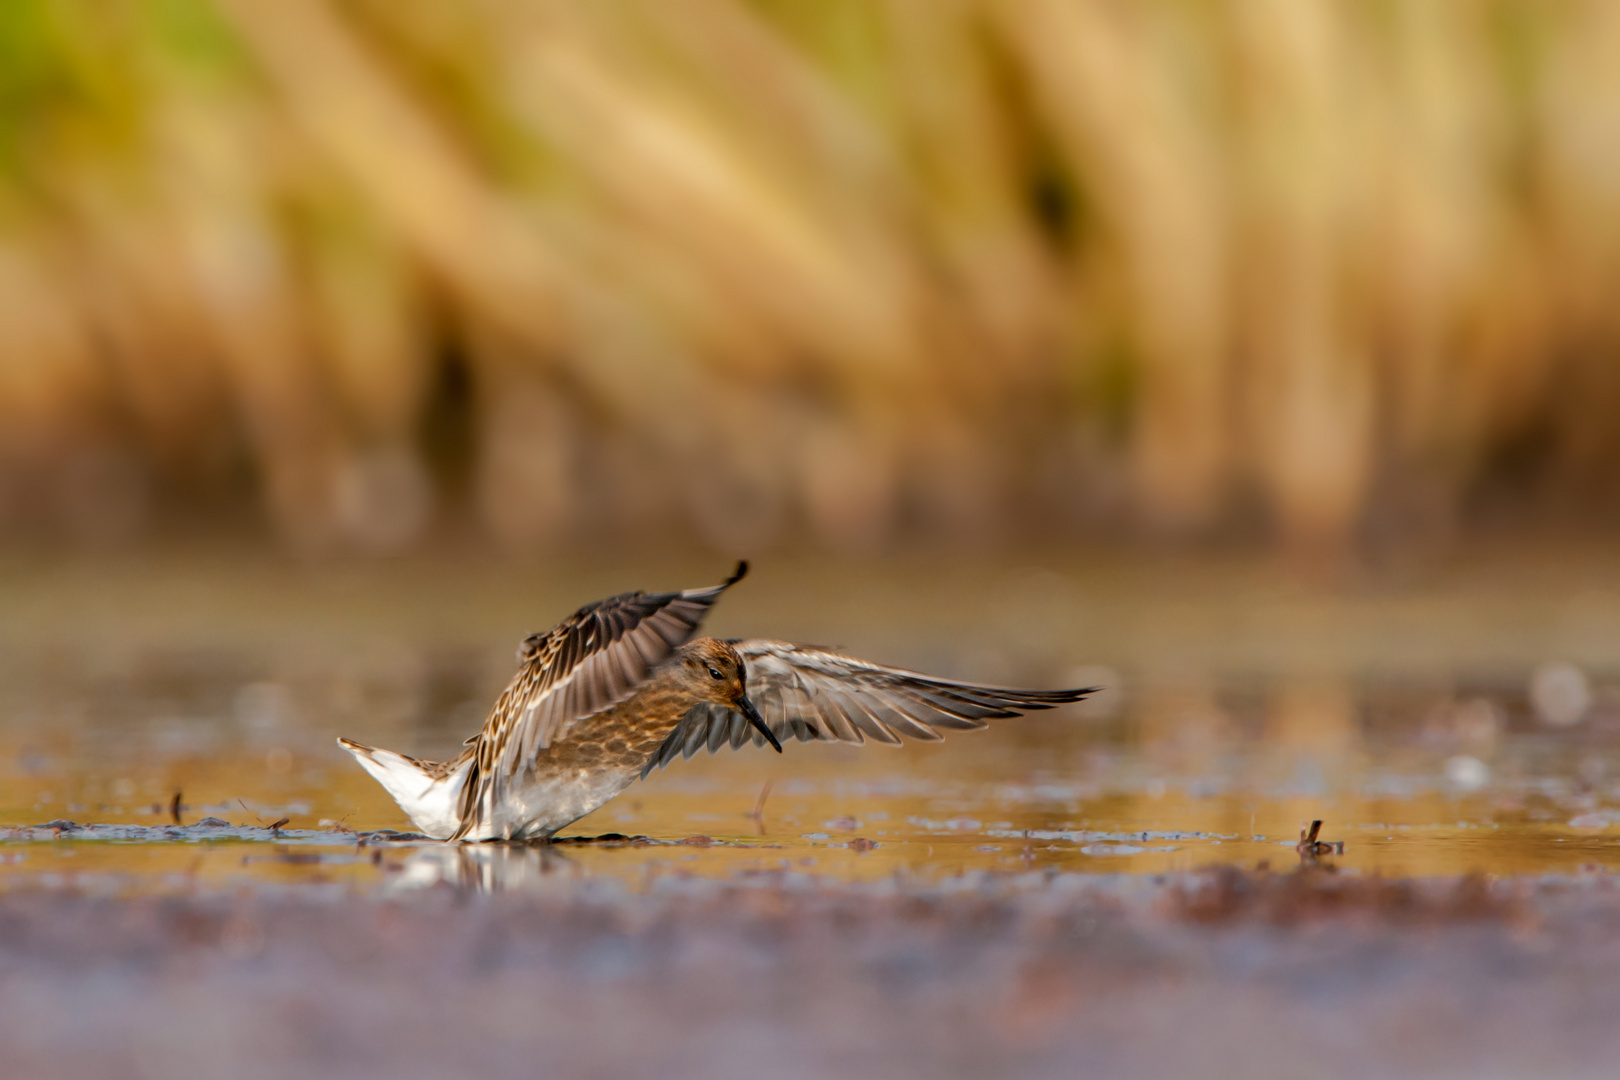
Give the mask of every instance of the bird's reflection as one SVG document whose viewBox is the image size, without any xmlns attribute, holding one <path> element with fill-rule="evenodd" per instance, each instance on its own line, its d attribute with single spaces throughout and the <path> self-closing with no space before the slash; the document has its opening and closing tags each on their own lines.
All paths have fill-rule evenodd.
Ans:
<svg viewBox="0 0 1620 1080">
<path fill-rule="evenodd" d="M 486 892 L 539 889 L 561 878 L 571 877 L 581 868 L 550 845 L 484 844 L 438 844 L 416 848 L 405 858 L 402 871 L 389 877 L 388 891 L 411 891 L 443 885 L 470 891 Z"/>
</svg>

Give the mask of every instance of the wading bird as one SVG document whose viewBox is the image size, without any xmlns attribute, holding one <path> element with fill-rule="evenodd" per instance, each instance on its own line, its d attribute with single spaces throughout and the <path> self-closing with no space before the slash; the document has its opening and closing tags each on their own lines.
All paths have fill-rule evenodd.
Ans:
<svg viewBox="0 0 1620 1080">
<path fill-rule="evenodd" d="M 900 736 L 938 741 L 940 730 L 978 730 L 989 720 L 1077 701 L 1092 689 L 1042 691 L 993 688 L 876 665 L 834 651 L 767 639 L 725 640 L 692 637 L 710 608 L 748 569 L 740 562 L 734 574 L 718 586 L 663 594 L 627 593 L 585 606 L 547 633 L 530 635 L 518 649 L 519 671 L 494 706 L 486 723 L 454 760 L 427 762 L 340 738 L 339 742 L 390 794 L 423 833 L 446 841 L 545 840 L 678 756 L 689 758 L 700 749 L 769 744 L 781 753 L 781 740 L 900 743 Z"/>
</svg>

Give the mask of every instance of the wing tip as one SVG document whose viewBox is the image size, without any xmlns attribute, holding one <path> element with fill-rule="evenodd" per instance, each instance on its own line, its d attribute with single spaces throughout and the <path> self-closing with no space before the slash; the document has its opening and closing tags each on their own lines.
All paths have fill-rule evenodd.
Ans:
<svg viewBox="0 0 1620 1080">
<path fill-rule="evenodd" d="M 1065 705 L 1078 703 L 1090 695 L 1104 689 L 1103 687 L 1087 687 L 1081 688 L 1028 692 L 1029 696 L 1022 700 L 1013 700 L 1005 707 L 1014 710 L 1007 715 L 1015 715 L 1019 712 L 1044 711 Z"/>
<path fill-rule="evenodd" d="M 745 559 L 740 558 L 732 574 L 721 583 L 721 588 L 728 588 L 743 579 L 747 574 L 749 570 L 749 562 Z"/>
</svg>

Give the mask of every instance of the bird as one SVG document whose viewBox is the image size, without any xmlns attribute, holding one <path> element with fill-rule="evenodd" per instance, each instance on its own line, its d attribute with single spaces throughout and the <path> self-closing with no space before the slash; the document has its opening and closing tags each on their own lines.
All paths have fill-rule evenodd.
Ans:
<svg viewBox="0 0 1620 1080">
<path fill-rule="evenodd" d="M 941 731 L 982 729 L 987 721 L 1076 702 L 1098 689 L 1026 690 L 984 686 L 876 664 L 830 649 L 775 640 L 694 637 L 710 609 L 749 569 L 745 560 L 719 585 L 666 593 L 629 592 L 586 605 L 548 631 L 529 635 L 518 648 L 518 671 L 495 703 L 485 724 L 451 761 L 429 761 L 339 738 L 338 742 L 383 786 L 424 835 L 439 840 L 544 842 L 654 771 L 706 749 L 770 746 L 780 754 L 783 740 L 899 744 L 902 737 L 937 742 Z"/>
</svg>

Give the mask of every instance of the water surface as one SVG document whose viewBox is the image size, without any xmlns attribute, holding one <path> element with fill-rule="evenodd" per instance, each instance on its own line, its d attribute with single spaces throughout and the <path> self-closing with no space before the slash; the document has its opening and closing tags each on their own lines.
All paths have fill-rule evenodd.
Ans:
<svg viewBox="0 0 1620 1080">
<path fill-rule="evenodd" d="M 515 642 L 587 600 L 618 590 L 696 585 L 724 571 L 706 560 L 541 566 L 442 560 L 305 566 L 250 555 L 213 553 L 98 564 L 19 556 L 0 566 L 0 827 L 0 889 L 67 886 L 116 893 L 255 887 L 393 892 L 448 884 L 521 889 L 600 876 L 637 891 L 688 875 L 716 878 L 792 872 L 834 880 L 949 879 L 974 873 L 1161 874 L 1220 864 L 1294 866 L 1301 823 L 1322 818 L 1340 871 L 1391 875 L 1534 874 L 1620 868 L 1620 628 L 1620 576 L 1601 553 L 1465 562 L 1414 581 L 1298 579 L 1267 563 L 1069 555 L 847 564 L 786 560 L 762 567 L 717 610 L 711 629 L 836 644 L 873 659 L 966 678 L 1041 686 L 1104 683 L 1094 702 L 905 748 L 790 745 L 785 756 L 750 749 L 676 763 L 564 832 L 644 841 L 467 850 L 364 835 L 410 827 L 390 799 L 333 744 L 339 734 L 425 757 L 452 755 L 510 674 Z M 1566 726 L 1549 725 L 1529 698 L 1531 678 L 1549 663 L 1568 664 L 1586 681 L 1586 707 Z M 27 828 L 55 821 L 120 829 Z"/>
</svg>

